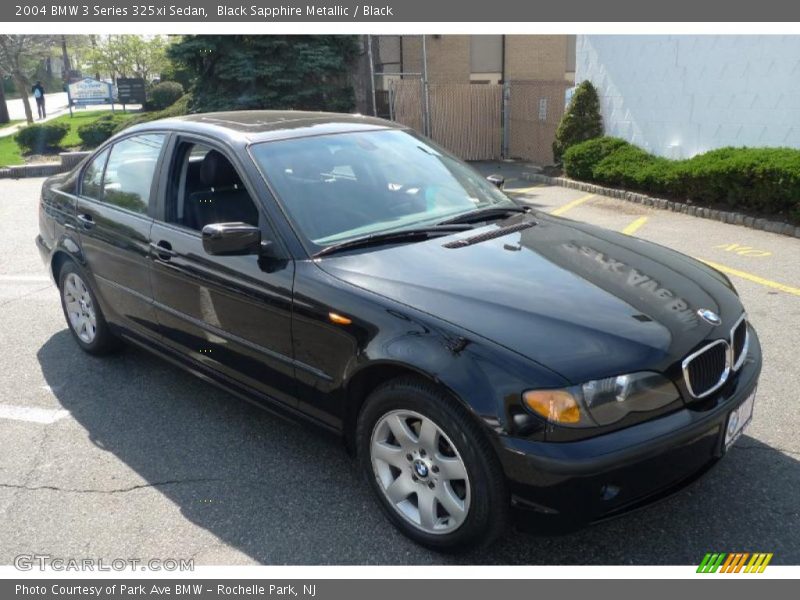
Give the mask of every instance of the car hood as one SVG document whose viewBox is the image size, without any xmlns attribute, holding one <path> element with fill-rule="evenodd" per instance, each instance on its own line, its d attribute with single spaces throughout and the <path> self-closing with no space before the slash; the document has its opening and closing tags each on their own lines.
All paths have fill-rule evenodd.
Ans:
<svg viewBox="0 0 800 600">
<path fill-rule="evenodd" d="M 595 227 L 541 214 L 516 217 L 456 235 L 321 259 L 318 266 L 337 278 L 438 317 L 514 351 L 558 373 L 573 383 L 639 370 L 666 370 L 705 339 L 725 337 L 743 309 L 727 277 L 694 259 L 646 241 Z M 723 316 L 722 326 L 714 327 L 698 317 L 698 309 L 709 309 Z M 488 239 L 460 247 L 445 247 L 449 242 L 478 235 Z M 529 228 L 504 234 L 504 230 L 528 220 L 537 224 Z"/>
</svg>

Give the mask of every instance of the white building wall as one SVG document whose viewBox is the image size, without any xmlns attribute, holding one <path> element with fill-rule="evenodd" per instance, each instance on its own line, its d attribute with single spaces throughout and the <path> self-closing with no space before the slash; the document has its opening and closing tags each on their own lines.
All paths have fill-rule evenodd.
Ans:
<svg viewBox="0 0 800 600">
<path fill-rule="evenodd" d="M 717 147 L 730 146 L 788 146 L 800 148 L 800 36 L 724 35 L 627 36 L 619 35 L 580 35 L 577 40 L 576 57 L 576 82 L 590 80 L 596 87 L 600 96 L 606 134 L 623 138 L 654 153 L 672 158 L 685 158 Z"/>
</svg>

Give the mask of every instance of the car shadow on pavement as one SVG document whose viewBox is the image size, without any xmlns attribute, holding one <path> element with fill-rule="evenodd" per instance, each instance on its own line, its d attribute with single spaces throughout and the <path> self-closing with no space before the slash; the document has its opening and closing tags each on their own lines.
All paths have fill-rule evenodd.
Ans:
<svg viewBox="0 0 800 600">
<path fill-rule="evenodd" d="M 52 336 L 37 352 L 43 375 L 62 405 L 87 432 L 92 443 L 113 455 L 179 508 L 183 517 L 217 537 L 221 544 L 264 564 L 662 564 L 697 564 L 707 551 L 775 552 L 773 563 L 800 563 L 796 531 L 800 530 L 800 464 L 786 454 L 744 436 L 727 458 L 698 483 L 667 501 L 616 520 L 562 536 L 537 536 L 509 533 L 491 548 L 457 556 L 438 555 L 419 547 L 398 534 L 381 513 L 340 442 L 309 427 L 289 423 L 236 398 L 143 351 L 127 347 L 120 354 L 100 359 L 80 352 L 67 329 Z M 96 482 L 98 488 L 110 489 L 143 483 L 137 479 L 122 483 L 118 479 Z M 80 501 L 92 503 L 92 495 L 80 495 Z M 153 516 L 146 516 L 147 525 L 154 526 Z M 90 540 L 81 540 L 81 547 L 90 547 Z M 141 552 L 147 554 L 146 542 L 140 543 Z M 154 523 L 169 528 L 174 523 Z M 201 551 L 196 562 L 204 564 Z"/>
</svg>

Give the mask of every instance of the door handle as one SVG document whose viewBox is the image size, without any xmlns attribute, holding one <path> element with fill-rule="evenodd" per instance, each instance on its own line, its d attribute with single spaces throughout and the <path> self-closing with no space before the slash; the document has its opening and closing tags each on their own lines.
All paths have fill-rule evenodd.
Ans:
<svg viewBox="0 0 800 600">
<path fill-rule="evenodd" d="M 95 224 L 93 218 L 90 214 L 78 214 L 77 217 L 78 221 L 82 224 L 83 228 L 87 229 L 91 229 Z"/>
<path fill-rule="evenodd" d="M 168 241 L 162 240 L 157 243 L 150 242 L 150 247 L 161 260 L 170 260 L 171 257 L 176 256 L 177 253 L 173 250 L 171 245 Z"/>
</svg>

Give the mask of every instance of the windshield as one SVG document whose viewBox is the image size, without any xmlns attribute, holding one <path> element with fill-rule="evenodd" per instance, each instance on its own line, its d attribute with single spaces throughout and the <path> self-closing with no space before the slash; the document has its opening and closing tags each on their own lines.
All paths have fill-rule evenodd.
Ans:
<svg viewBox="0 0 800 600">
<path fill-rule="evenodd" d="M 252 148 L 252 155 L 263 171 L 292 220 L 316 251 L 330 245 L 373 234 L 434 225 L 438 222 L 461 214 L 488 207 L 516 207 L 512 201 L 468 165 L 406 131 L 394 130 L 380 130 L 320 136 L 256 144 Z"/>
</svg>

